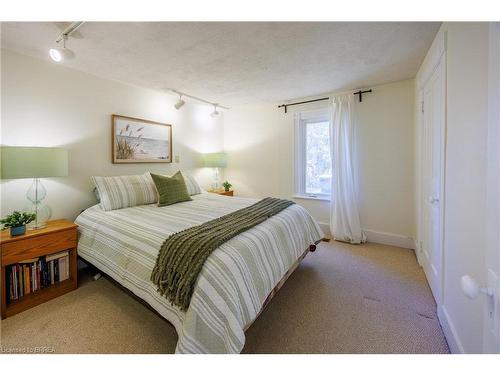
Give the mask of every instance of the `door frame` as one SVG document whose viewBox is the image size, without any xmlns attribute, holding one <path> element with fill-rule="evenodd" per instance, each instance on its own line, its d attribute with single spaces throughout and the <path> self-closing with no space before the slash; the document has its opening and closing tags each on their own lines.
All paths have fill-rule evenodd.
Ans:
<svg viewBox="0 0 500 375">
<path fill-rule="evenodd" d="M 416 79 L 417 113 L 416 117 L 417 131 L 417 156 L 416 180 L 417 198 L 416 207 L 417 213 L 416 253 L 419 264 L 423 267 L 425 260 L 422 249 L 424 221 L 423 211 L 426 197 L 423 196 L 423 165 L 422 161 L 423 151 L 423 143 L 424 119 L 423 112 L 426 106 L 423 102 L 424 92 L 424 87 L 436 70 L 441 66 L 443 70 L 441 80 L 443 99 L 443 122 L 441 130 L 440 196 L 439 216 L 440 230 L 439 252 L 440 254 L 440 266 L 438 271 L 439 285 L 439 291 L 437 296 L 434 297 L 439 308 L 443 302 L 445 258 L 444 253 L 445 229 L 444 231 L 445 207 L 445 184 L 446 162 L 447 96 L 446 88 L 447 66 L 446 42 L 447 38 L 447 33 L 443 32 L 440 37 L 436 38 L 418 72 Z"/>
<path fill-rule="evenodd" d="M 500 221 L 500 108 L 500 22 L 491 22 L 489 30 L 488 90 L 488 139 L 487 196 L 487 216 L 485 260 L 486 285 L 493 290 L 494 296 L 492 300 L 484 297 L 483 352 L 488 353 L 500 353 L 500 236 L 498 229 Z M 493 320 L 489 315 L 493 309 Z"/>
</svg>

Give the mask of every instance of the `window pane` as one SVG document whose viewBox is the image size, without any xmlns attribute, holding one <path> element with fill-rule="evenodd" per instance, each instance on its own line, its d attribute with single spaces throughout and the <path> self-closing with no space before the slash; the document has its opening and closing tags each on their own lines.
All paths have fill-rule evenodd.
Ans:
<svg viewBox="0 0 500 375">
<path fill-rule="evenodd" d="M 325 121 L 323 122 L 310 122 L 306 124 L 306 173 L 305 189 L 307 194 L 331 194 L 331 177 L 332 173 L 330 153 L 329 122 Z"/>
</svg>

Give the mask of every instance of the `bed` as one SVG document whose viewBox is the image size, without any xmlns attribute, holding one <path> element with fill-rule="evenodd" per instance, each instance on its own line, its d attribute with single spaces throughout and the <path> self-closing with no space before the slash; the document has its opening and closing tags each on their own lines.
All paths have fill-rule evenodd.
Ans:
<svg viewBox="0 0 500 375">
<path fill-rule="evenodd" d="M 142 299 L 175 327 L 179 338 L 175 353 L 240 353 L 245 343 L 245 332 L 277 290 L 307 252 L 310 246 L 318 242 L 323 236 L 321 229 L 304 208 L 296 203 L 260 224 L 234 237 L 216 249 L 207 259 L 200 274 L 188 309 L 184 312 L 157 292 L 157 288 L 150 278 L 160 247 L 167 237 L 184 229 L 195 226 L 256 203 L 258 199 L 225 196 L 203 192 L 192 196 L 192 200 L 160 208 L 155 204 L 143 205 L 108 211 L 102 210 L 99 205 L 92 206 L 81 213 L 76 220 L 79 227 L 78 255 Z"/>
</svg>

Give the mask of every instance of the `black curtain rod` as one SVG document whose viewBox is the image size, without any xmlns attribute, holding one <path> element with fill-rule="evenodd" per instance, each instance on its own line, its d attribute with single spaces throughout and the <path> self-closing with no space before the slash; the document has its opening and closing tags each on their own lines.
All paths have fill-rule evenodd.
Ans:
<svg viewBox="0 0 500 375">
<path fill-rule="evenodd" d="M 322 98 L 305 101 L 292 103 L 286 104 L 278 105 L 278 109 L 284 107 L 284 113 L 287 113 L 287 107 L 297 105 L 309 103 L 320 101 L 328 100 L 330 98 L 328 97 L 324 97 L 326 98 Z M 368 89 L 370 90 L 358 91 L 353 93 L 353 95 L 359 95 L 359 102 L 362 102 L 362 95 L 366 93 L 371 93 L 373 89 Z"/>
</svg>

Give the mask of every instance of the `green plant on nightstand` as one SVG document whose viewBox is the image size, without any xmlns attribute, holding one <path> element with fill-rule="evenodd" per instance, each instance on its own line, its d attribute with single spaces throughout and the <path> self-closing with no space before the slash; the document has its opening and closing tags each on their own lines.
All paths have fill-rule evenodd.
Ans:
<svg viewBox="0 0 500 375">
<path fill-rule="evenodd" d="M 26 231 L 26 225 L 36 219 L 36 214 L 34 213 L 14 211 L 13 213 L 0 220 L 0 224 L 2 224 L 4 228 L 10 228 L 10 232 L 11 236 L 23 235 Z"/>
<path fill-rule="evenodd" d="M 223 182 L 222 186 L 223 186 L 225 191 L 228 192 L 232 186 L 232 184 L 227 181 L 226 181 L 224 182 Z"/>
</svg>

